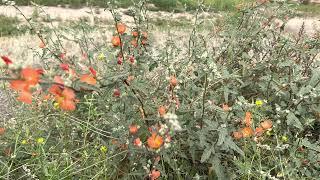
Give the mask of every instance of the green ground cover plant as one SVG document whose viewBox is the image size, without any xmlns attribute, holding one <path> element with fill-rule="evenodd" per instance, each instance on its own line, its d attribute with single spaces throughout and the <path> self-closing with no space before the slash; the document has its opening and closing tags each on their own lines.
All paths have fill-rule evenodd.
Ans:
<svg viewBox="0 0 320 180">
<path fill-rule="evenodd" d="M 11 36 L 24 34 L 27 30 L 28 32 L 28 28 L 22 25 L 21 25 L 20 21 L 16 18 L 9 17 L 2 15 L 0 15 L 0 37 L 3 36 Z"/>
<path fill-rule="evenodd" d="M 128 25 L 122 20 L 114 6 L 110 5 L 105 13 L 111 13 L 114 18 L 114 33 L 109 37 L 107 42 L 92 38 L 88 35 L 93 29 L 84 21 L 79 23 L 77 28 L 58 31 L 41 32 L 30 22 L 30 26 L 41 42 L 39 49 L 35 55 L 43 59 L 43 65 L 22 67 L 11 60 L 9 56 L 1 55 L 1 77 L 16 94 L 18 112 L 0 128 L 0 178 L 5 179 L 20 179 L 27 178 L 50 179 L 227 179 L 312 179 L 320 176 L 320 148 L 319 144 L 320 116 L 320 63 L 319 59 L 320 37 L 318 33 L 311 37 L 305 34 L 303 26 L 297 36 L 291 36 L 283 32 L 283 27 L 288 19 L 295 14 L 283 1 L 259 1 L 242 5 L 232 16 L 223 17 L 217 21 L 211 31 L 206 33 L 198 31 L 205 22 L 198 18 L 199 13 L 205 9 L 203 4 L 198 5 L 190 33 L 185 43 L 172 34 L 169 28 L 164 46 L 155 46 L 147 18 L 144 0 L 134 5 L 129 13 L 134 20 L 134 24 Z M 82 53 L 75 56 L 68 56 L 69 52 L 74 50 L 62 45 L 66 40 L 77 44 Z"/>
</svg>

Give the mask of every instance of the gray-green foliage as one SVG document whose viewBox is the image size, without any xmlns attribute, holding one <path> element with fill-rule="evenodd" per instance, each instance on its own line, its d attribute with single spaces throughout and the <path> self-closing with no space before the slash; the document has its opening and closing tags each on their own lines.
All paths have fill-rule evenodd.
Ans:
<svg viewBox="0 0 320 180">
<path fill-rule="evenodd" d="M 195 21 L 187 43 L 181 44 L 180 40 L 168 33 L 165 47 L 156 47 L 152 45 L 152 38 L 148 37 L 149 47 L 139 44 L 138 48 L 132 48 L 129 43 L 124 43 L 123 49 L 96 43 L 92 49 L 87 45 L 95 40 L 85 35 L 92 29 L 82 22 L 77 29 L 65 31 L 77 38 L 72 39 L 60 34 L 59 38 L 74 41 L 88 54 L 89 60 L 85 62 L 100 70 L 99 75 L 98 89 L 85 86 L 77 81 L 72 82 L 72 87 L 79 91 L 77 95 L 81 100 L 75 113 L 57 113 L 50 103 L 40 110 L 31 112 L 32 120 L 26 119 L 24 113 L 17 127 L 19 133 L 11 132 L 4 139 L 15 151 L 15 157 L 0 157 L 6 166 L 0 169 L 0 175 L 16 178 L 23 174 L 18 167 L 26 164 L 38 178 L 47 179 L 77 178 L 118 179 L 140 179 L 148 177 L 148 172 L 154 168 L 160 171 L 162 179 L 184 179 L 192 177 L 206 179 L 264 179 L 268 178 L 309 179 L 319 176 L 319 109 L 320 91 L 319 36 L 309 37 L 303 33 L 303 27 L 297 36 L 290 36 L 283 32 L 283 25 L 275 23 L 277 18 L 285 21 L 292 13 L 286 4 L 276 2 L 255 6 L 250 6 L 222 20 L 208 33 L 198 32 L 202 19 Z M 183 130 L 169 133 L 173 137 L 169 147 L 162 147 L 158 152 L 145 147 L 140 148 L 133 145 L 133 140 L 139 137 L 145 146 L 150 134 L 148 127 L 169 124 L 166 119 L 159 117 L 157 110 L 160 105 L 166 105 L 169 112 L 176 114 Z M 231 133 L 244 127 L 243 120 L 246 112 L 252 112 L 252 128 L 257 128 L 262 120 L 269 119 L 273 122 L 272 130 L 265 131 L 263 135 L 235 140 Z M 27 146 L 17 143 L 22 139 L 40 137 L 46 137 L 46 142 L 43 146 L 31 141 Z M 119 65 L 119 56 L 124 50 L 126 57 L 134 54 L 137 63 L 133 65 L 123 58 L 123 64 Z M 144 16 L 136 16 L 135 28 L 144 31 L 147 25 L 142 23 Z M 54 52 L 60 52 L 61 48 L 58 40 L 51 42 L 49 33 L 45 38 L 50 42 Z M 128 126 L 133 123 L 141 126 L 136 135 L 128 134 Z M 173 75 L 179 80 L 178 87 L 173 89 L 166 78 Z M 132 37 L 130 33 L 122 35 L 124 42 L 130 42 Z M 52 59 L 52 53 L 44 50 L 42 58 Z M 108 153 L 99 152 L 101 144 L 108 147 Z M 97 62 L 95 56 L 101 53 L 105 54 L 101 62 Z M 139 7 L 135 15 L 144 15 L 143 8 Z M 230 110 L 221 109 L 221 104 L 229 104 Z M 255 100 L 263 100 L 264 104 L 260 106 L 255 105 Z M 71 64 L 79 60 L 79 57 L 70 57 Z M 134 80 L 127 82 L 127 75 L 135 76 Z M 120 97 L 113 94 L 115 88 L 121 92 Z M 49 68 L 60 63 L 50 61 Z M 37 151 L 38 155 L 33 156 L 32 153 Z M 81 92 L 82 88 L 90 92 Z M 115 9 L 110 10 L 115 15 Z"/>
</svg>

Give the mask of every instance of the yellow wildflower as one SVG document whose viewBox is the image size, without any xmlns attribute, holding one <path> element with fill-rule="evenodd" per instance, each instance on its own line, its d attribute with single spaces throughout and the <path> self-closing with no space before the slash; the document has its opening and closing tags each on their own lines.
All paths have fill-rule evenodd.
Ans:
<svg viewBox="0 0 320 180">
<path fill-rule="evenodd" d="M 101 145 L 100 150 L 102 153 L 106 153 L 107 151 L 107 147 L 106 146 L 102 146 Z"/>
<path fill-rule="evenodd" d="M 28 143 L 27 140 L 22 140 L 21 143 L 22 145 L 26 145 Z"/>
<path fill-rule="evenodd" d="M 42 138 L 38 138 L 37 141 L 38 144 L 44 144 L 44 140 L 45 142 L 44 138 L 40 137 Z"/>
<path fill-rule="evenodd" d="M 255 104 L 257 105 L 255 106 L 261 107 L 263 105 L 263 101 L 261 100 L 256 100 Z"/>
<path fill-rule="evenodd" d="M 100 53 L 98 56 L 98 60 L 102 61 L 105 60 L 105 56 L 104 53 Z"/>
</svg>

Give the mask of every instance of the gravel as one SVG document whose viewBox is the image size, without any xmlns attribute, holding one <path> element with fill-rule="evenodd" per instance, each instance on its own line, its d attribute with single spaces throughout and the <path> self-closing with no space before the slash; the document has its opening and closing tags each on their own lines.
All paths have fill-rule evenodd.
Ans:
<svg viewBox="0 0 320 180">
<path fill-rule="evenodd" d="M 0 88 L 0 125 L 4 123 L 4 121 L 10 118 L 11 118 L 12 113 L 11 112 L 11 111 L 13 107 L 9 104 L 11 104 L 10 101 L 9 93 L 5 90 Z"/>
</svg>

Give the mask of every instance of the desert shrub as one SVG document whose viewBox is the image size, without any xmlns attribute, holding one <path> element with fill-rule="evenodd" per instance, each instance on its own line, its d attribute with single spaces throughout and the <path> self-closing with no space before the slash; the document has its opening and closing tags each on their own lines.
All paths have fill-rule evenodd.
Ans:
<svg viewBox="0 0 320 180">
<path fill-rule="evenodd" d="M 20 21 L 16 18 L 9 17 L 2 15 L 0 15 L 0 25 L 1 23 L 0 30 L 0 36 L 8 36 L 17 35 L 25 33 L 28 29 L 24 26 L 22 26 L 20 25 Z"/>
<path fill-rule="evenodd" d="M 2 55 L 5 78 L 13 89 L 17 91 L 19 100 L 29 104 L 15 119 L 14 128 L 7 126 L 0 130 L 3 152 L 0 173 L 4 178 L 15 179 L 25 176 L 43 179 L 184 179 L 192 178 L 201 179 L 311 179 L 319 176 L 320 161 L 319 130 L 319 95 L 320 87 L 319 50 L 319 36 L 309 37 L 305 35 L 303 26 L 297 36 L 290 36 L 283 33 L 283 27 L 292 12 L 283 2 L 264 2 L 244 5 L 230 17 L 223 19 L 208 33 L 197 31 L 203 21 L 196 19 L 187 43 L 181 42 L 169 33 L 165 45 L 158 47 L 153 45 L 152 36 L 145 21 L 146 13 L 141 2 L 130 12 L 135 23 L 131 26 L 126 26 L 114 7 L 108 7 L 115 20 L 114 33 L 107 44 L 97 41 L 87 34 L 93 29 L 83 21 L 77 29 L 68 29 L 64 32 L 39 35 L 41 52 L 37 54 L 44 62 L 43 67 L 15 67 L 8 57 Z M 73 50 L 63 46 L 61 41 L 72 41 L 78 44 L 83 53 L 75 56 L 67 55 Z"/>
<path fill-rule="evenodd" d="M 140 1 L 137 0 L 112 0 L 108 1 L 100 0 L 93 0 L 89 1 L 85 0 L 36 0 L 32 2 L 36 3 L 40 5 L 51 6 L 63 5 L 67 5 L 72 8 L 78 8 L 89 5 L 104 7 L 106 7 L 108 2 L 115 3 L 118 7 L 122 7 L 126 8 Z M 198 2 L 203 2 L 196 0 L 151 0 L 146 3 L 151 3 L 155 5 L 158 9 L 166 11 L 181 10 L 185 8 L 188 10 L 194 10 L 198 7 Z M 247 2 L 252 2 L 252 0 L 203 0 L 204 4 L 212 9 L 221 11 L 228 10 L 234 10 L 235 6 L 240 3 Z M 17 5 L 31 5 L 31 1 L 28 0 L 16 0 Z"/>
</svg>

